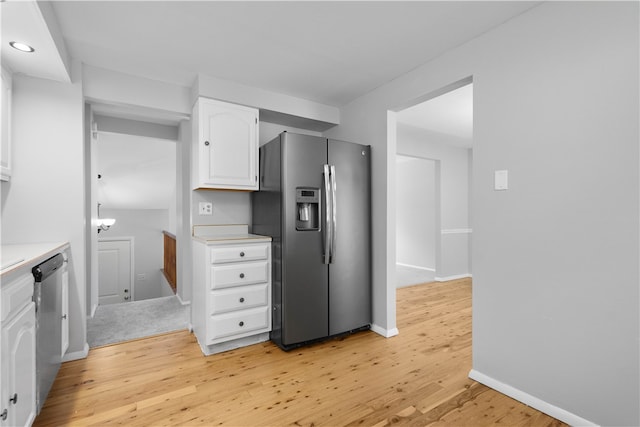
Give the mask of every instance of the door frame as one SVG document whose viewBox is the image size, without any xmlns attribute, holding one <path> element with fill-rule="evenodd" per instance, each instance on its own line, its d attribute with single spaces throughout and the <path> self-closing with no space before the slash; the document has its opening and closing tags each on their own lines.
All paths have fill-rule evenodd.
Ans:
<svg viewBox="0 0 640 427">
<path fill-rule="evenodd" d="M 135 274 L 134 237 L 132 236 L 116 236 L 112 237 L 102 237 L 98 238 L 98 246 L 100 242 L 127 241 L 129 242 L 130 252 L 130 288 L 131 302 L 135 301 Z M 97 247 L 96 253 L 99 251 L 99 247 Z M 99 294 L 99 282 L 98 284 L 98 296 Z"/>
</svg>

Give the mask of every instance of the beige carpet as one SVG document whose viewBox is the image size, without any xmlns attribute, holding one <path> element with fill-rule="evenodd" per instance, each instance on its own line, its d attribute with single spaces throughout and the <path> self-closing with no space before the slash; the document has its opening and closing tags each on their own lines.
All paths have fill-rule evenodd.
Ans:
<svg viewBox="0 0 640 427">
<path fill-rule="evenodd" d="M 94 317 L 88 320 L 87 331 L 87 340 L 90 348 L 159 334 L 188 328 L 190 317 L 190 306 L 181 304 L 175 295 L 160 298 L 124 303 L 104 305 L 98 306 Z"/>
</svg>

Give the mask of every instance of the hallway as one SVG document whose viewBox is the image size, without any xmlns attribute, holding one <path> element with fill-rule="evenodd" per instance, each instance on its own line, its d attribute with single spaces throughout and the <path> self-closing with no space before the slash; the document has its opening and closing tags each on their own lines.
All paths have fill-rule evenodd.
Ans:
<svg viewBox="0 0 640 427">
<path fill-rule="evenodd" d="M 190 305 L 182 305 L 175 296 L 168 296 L 159 298 L 123 303 L 97 306 L 95 316 L 87 320 L 87 340 L 90 348 L 141 338 L 178 330 L 188 329 L 190 318 Z"/>
</svg>

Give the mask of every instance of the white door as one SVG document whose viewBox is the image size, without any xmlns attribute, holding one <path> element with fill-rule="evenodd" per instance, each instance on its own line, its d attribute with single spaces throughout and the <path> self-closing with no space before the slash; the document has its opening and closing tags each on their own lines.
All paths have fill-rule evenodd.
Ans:
<svg viewBox="0 0 640 427">
<path fill-rule="evenodd" d="M 127 302 L 132 300 L 131 292 L 132 262 L 131 264 L 132 242 L 129 240 L 102 240 L 98 242 L 98 273 L 99 295 L 99 305 Z"/>
</svg>

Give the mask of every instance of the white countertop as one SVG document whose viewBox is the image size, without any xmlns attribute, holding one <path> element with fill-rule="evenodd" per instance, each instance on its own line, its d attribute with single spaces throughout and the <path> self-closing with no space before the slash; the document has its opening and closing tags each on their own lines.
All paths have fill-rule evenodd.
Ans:
<svg viewBox="0 0 640 427">
<path fill-rule="evenodd" d="M 30 268 L 58 253 L 68 248 L 69 242 L 49 242 L 47 243 L 19 244 L 9 245 L 4 245 L 0 247 L 0 277 L 5 277 L 11 273 L 26 267 Z"/>
<path fill-rule="evenodd" d="M 272 237 L 259 235 L 248 233 L 248 225 L 197 225 L 193 227 L 193 239 L 206 243 L 227 243 L 258 242 L 271 242 Z"/>
</svg>

